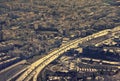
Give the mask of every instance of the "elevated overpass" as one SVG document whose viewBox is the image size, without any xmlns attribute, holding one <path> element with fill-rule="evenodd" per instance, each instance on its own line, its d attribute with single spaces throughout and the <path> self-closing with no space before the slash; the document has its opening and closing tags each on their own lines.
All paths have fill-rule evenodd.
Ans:
<svg viewBox="0 0 120 81">
<path fill-rule="evenodd" d="M 90 40 L 101 36 L 108 35 L 109 35 L 111 31 L 112 33 L 120 30 L 120 27 L 116 27 L 113 29 L 107 29 L 91 35 L 83 38 L 79 38 L 66 43 L 66 44 L 61 47 L 54 50 L 49 53 L 44 57 L 31 64 L 28 68 L 16 81 L 30 81 L 32 78 L 33 80 L 32 81 L 37 81 L 37 78 L 40 72 L 50 63 L 56 59 L 60 56 L 65 52 L 73 48 L 77 47 L 79 43 L 83 44 L 82 43 Z"/>
</svg>

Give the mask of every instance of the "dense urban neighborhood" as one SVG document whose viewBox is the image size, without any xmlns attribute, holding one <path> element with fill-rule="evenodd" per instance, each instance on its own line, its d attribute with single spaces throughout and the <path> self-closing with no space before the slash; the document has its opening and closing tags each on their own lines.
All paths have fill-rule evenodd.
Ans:
<svg viewBox="0 0 120 81">
<path fill-rule="evenodd" d="M 0 77 L 0 81 L 119 81 L 120 79 L 120 38 L 120 0 L 0 0 Z"/>
</svg>

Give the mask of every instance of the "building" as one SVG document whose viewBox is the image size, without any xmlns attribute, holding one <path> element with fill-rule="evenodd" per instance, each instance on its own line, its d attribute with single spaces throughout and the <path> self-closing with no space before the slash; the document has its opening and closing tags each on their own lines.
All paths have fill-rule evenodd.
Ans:
<svg viewBox="0 0 120 81">
<path fill-rule="evenodd" d="M 0 43 L 3 39 L 3 34 L 1 30 L 0 33 Z"/>
</svg>

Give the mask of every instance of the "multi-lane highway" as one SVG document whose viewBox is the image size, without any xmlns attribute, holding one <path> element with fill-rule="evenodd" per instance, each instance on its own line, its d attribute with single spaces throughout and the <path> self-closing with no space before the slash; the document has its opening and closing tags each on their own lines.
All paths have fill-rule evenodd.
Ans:
<svg viewBox="0 0 120 81">
<path fill-rule="evenodd" d="M 107 29 L 91 35 L 83 38 L 76 39 L 66 43 L 66 44 L 61 47 L 54 50 L 49 53 L 44 57 L 38 60 L 29 66 L 29 68 L 16 80 L 19 81 L 30 81 L 32 78 L 33 80 L 32 81 L 37 81 L 37 78 L 40 72 L 50 63 L 56 59 L 60 56 L 65 52 L 68 50 L 71 50 L 69 49 L 77 47 L 79 43 L 83 44 L 82 43 L 98 37 L 111 34 L 110 32 L 112 32 L 112 33 L 120 30 L 120 27 L 117 27 L 113 29 Z"/>
</svg>

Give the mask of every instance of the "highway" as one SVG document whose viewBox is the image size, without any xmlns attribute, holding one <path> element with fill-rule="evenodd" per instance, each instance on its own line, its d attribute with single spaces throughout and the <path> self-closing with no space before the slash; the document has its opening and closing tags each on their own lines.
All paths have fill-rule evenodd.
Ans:
<svg viewBox="0 0 120 81">
<path fill-rule="evenodd" d="M 79 38 L 66 43 L 66 44 L 61 47 L 54 50 L 49 53 L 44 57 L 31 64 L 27 70 L 15 81 L 30 81 L 32 78 L 33 80 L 32 81 L 37 81 L 37 78 L 40 72 L 50 63 L 56 59 L 60 56 L 65 52 L 68 50 L 71 50 L 69 49 L 77 47 L 79 43 L 82 44 L 82 43 L 90 40 L 95 38 L 107 35 L 111 34 L 109 33 L 112 32 L 112 33 L 120 30 L 120 27 L 116 27 L 113 29 L 107 29 L 94 34 L 88 36 L 83 38 Z"/>
</svg>

